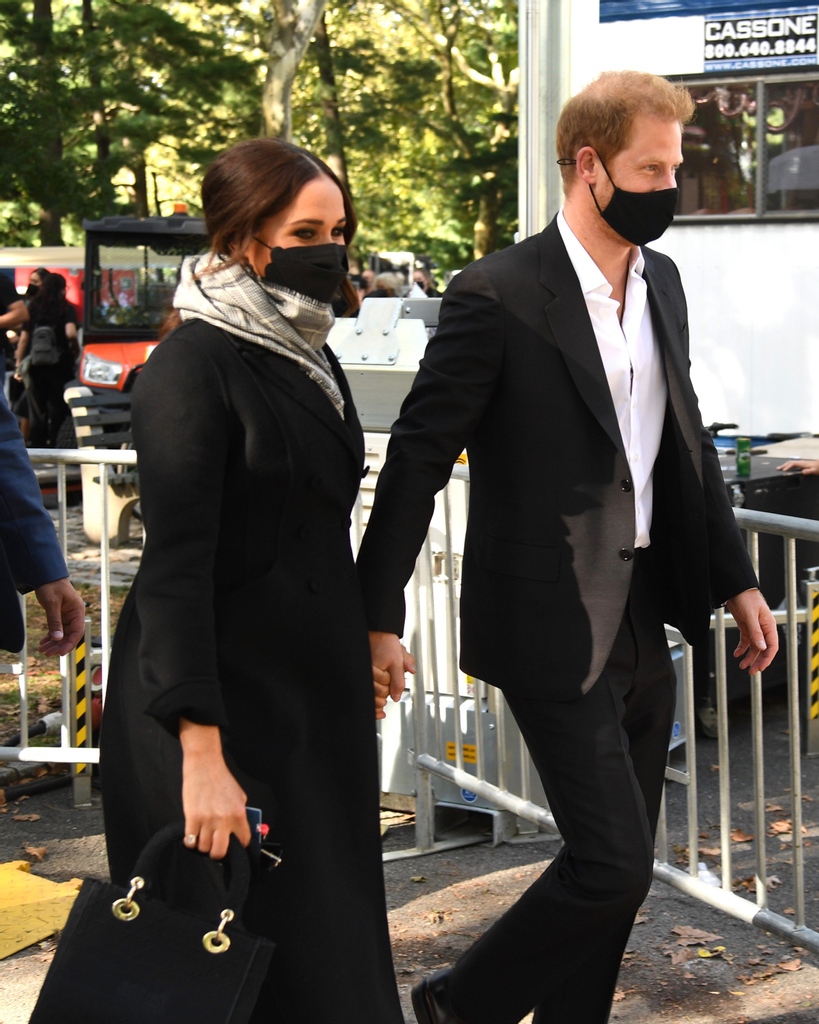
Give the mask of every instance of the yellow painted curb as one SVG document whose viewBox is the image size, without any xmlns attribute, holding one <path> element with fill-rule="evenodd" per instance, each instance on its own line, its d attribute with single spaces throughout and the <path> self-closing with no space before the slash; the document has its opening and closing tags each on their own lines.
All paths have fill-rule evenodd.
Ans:
<svg viewBox="0 0 819 1024">
<path fill-rule="evenodd" d="M 30 864 L 26 861 L 14 861 L 0 864 L 0 960 L 45 938 L 64 927 L 68 915 L 81 885 L 81 880 L 75 879 L 62 883 L 57 883 L 30 873 Z"/>
</svg>

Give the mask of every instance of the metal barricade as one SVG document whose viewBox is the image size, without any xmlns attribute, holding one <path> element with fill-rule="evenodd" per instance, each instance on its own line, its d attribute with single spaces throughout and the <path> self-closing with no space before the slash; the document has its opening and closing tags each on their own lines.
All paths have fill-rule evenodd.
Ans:
<svg viewBox="0 0 819 1024">
<path fill-rule="evenodd" d="M 750 676 L 753 749 L 753 797 L 756 900 L 737 895 L 732 888 L 731 787 L 725 631 L 734 621 L 723 608 L 713 614 L 719 743 L 720 854 L 714 868 L 722 878 L 718 886 L 699 876 L 699 810 L 693 664 L 692 651 L 674 629 L 667 629 L 669 640 L 680 644 L 682 669 L 678 713 L 684 721 L 684 740 L 674 752 L 685 752 L 684 765 L 668 765 L 666 780 L 686 787 L 687 866 L 684 870 L 669 863 L 668 825 L 665 800 L 658 832 L 655 877 L 733 916 L 819 953 L 819 934 L 806 923 L 805 862 L 802 814 L 802 739 L 805 758 L 819 754 L 819 580 L 807 582 L 807 607 L 798 600 L 795 549 L 796 540 L 819 541 L 819 522 L 735 508 L 740 527 L 747 532 L 751 559 L 758 565 L 758 533 L 782 536 L 785 554 L 786 606 L 773 614 L 786 633 L 787 680 L 792 842 L 792 918 L 769 908 L 765 807 L 762 675 Z M 461 791 L 461 805 L 506 815 L 501 828 L 493 827 L 493 840 L 503 839 L 517 818 L 550 832 L 557 831 L 524 744 L 500 693 L 479 680 L 468 680 L 458 671 L 455 635 L 458 601 L 457 563 L 460 539 L 453 536 L 451 525 L 451 482 L 439 498 L 438 515 L 444 520 L 437 551 L 431 545 L 434 523 L 407 594 L 411 626 L 407 636 L 419 667 L 403 703 L 411 704 L 413 728 L 411 737 L 413 784 L 416 801 L 415 848 L 387 856 L 424 855 L 457 843 L 435 841 L 435 810 L 453 789 Z M 811 630 L 806 670 L 799 674 L 797 630 L 802 623 Z M 430 592 L 436 587 L 445 592 L 445 613 L 442 621 L 441 604 Z M 468 470 L 456 466 L 452 480 L 468 482 Z M 436 649 L 444 643 L 445 655 Z"/>
<path fill-rule="evenodd" d="M 409 773 L 416 813 L 415 848 L 395 856 L 423 854 L 463 843 L 464 839 L 435 841 L 435 807 L 449 802 L 491 813 L 495 843 L 511 836 L 522 820 L 548 832 L 557 830 L 522 739 L 499 692 L 480 680 L 467 679 L 458 671 L 457 639 L 460 553 L 468 501 L 469 471 L 458 465 L 443 494 L 410 587 L 411 630 L 408 635 L 419 666 L 407 698 L 390 710 L 390 715 L 407 717 L 396 756 Z M 757 562 L 757 536 L 761 533 L 781 536 L 785 552 L 786 603 L 774 616 L 786 632 L 793 908 L 792 920 L 769 906 L 765 835 L 764 726 L 761 676 L 751 676 L 756 900 L 751 901 L 732 891 L 731 787 L 725 632 L 733 620 L 721 609 L 714 614 L 717 705 L 719 731 L 720 883 L 717 887 L 699 878 L 699 810 L 694 711 L 692 652 L 671 629 L 667 633 L 682 646 L 682 695 L 679 712 L 685 722 L 683 766 L 669 765 L 666 776 L 670 783 L 686 786 L 687 867 L 683 870 L 669 863 L 669 824 L 664 806 L 658 831 L 655 877 L 729 914 L 819 953 L 819 934 L 806 921 L 805 849 L 802 815 L 802 757 L 819 756 L 819 570 L 810 572 L 801 604 L 796 575 L 796 541 L 819 541 L 819 522 L 735 508 L 740 526 L 747 531 L 752 559 Z M 0 669 L 19 678 L 20 746 L 0 747 L 0 761 L 39 761 L 80 765 L 97 763 L 99 751 L 74 738 L 82 726 L 82 680 L 65 657 L 61 661 L 64 718 L 58 747 L 31 747 L 27 738 L 28 687 L 25 651 Z M 101 480 L 106 480 L 111 466 L 136 465 L 135 451 L 73 451 L 31 450 L 32 462 L 57 464 L 59 508 L 57 530 L 64 553 L 67 547 L 65 466 L 88 463 L 98 466 Z M 107 487 L 103 487 L 100 551 L 101 661 L 104 696 L 112 638 Z M 800 674 L 797 638 L 800 625 L 806 633 L 806 655 Z M 353 536 L 360 536 L 367 500 L 359 502 Z M 87 665 L 91 641 L 87 636 L 82 655 Z"/>
<path fill-rule="evenodd" d="M 50 763 L 86 766 L 99 762 L 99 750 L 90 745 L 90 728 L 79 725 L 78 705 L 88 698 L 88 673 L 86 669 L 91 653 L 89 631 L 79 653 L 85 661 L 78 685 L 78 653 L 60 658 L 62 719 L 59 746 L 31 746 L 28 739 L 28 691 L 27 652 L 25 648 L 11 665 L 0 665 L 0 672 L 8 671 L 17 676 L 20 695 L 20 744 L 16 746 L 0 746 L 0 762 L 38 762 L 46 760 Z M 68 547 L 66 466 L 90 464 L 97 467 L 101 481 L 107 481 L 113 466 L 136 466 L 136 452 L 132 450 L 74 450 L 30 449 L 28 454 L 34 465 L 56 465 L 58 510 L 57 534 L 64 556 Z M 110 600 L 111 570 L 109 528 L 108 486 L 102 486 L 100 490 L 102 528 L 100 542 L 100 602 L 101 660 L 103 693 L 107 681 L 112 637 L 111 604 Z M 75 802 L 87 803 L 88 770 L 75 770 Z M 82 741 L 75 739 L 79 730 Z"/>
</svg>

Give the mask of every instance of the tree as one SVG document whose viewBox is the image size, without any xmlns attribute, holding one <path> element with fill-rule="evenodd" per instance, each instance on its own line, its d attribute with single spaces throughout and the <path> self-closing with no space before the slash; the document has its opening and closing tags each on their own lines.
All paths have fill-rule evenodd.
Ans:
<svg viewBox="0 0 819 1024">
<path fill-rule="evenodd" d="M 66 234 L 79 241 L 80 219 L 118 213 L 169 212 L 172 199 L 196 200 L 202 164 L 234 140 L 256 134 L 265 50 L 261 4 L 235 0 L 203 5 L 172 0 L 81 0 L 37 0 L 36 5 L 0 0 L 0 69 L 8 85 L 0 96 L 0 194 L 10 225 L 0 236 L 7 243 L 34 242 L 36 217 L 40 241 L 58 241 Z"/>
<path fill-rule="evenodd" d="M 516 5 L 508 0 L 479 0 L 441 5 L 429 0 L 338 0 L 327 5 L 326 20 L 349 174 L 361 223 L 359 235 L 363 247 L 402 249 L 431 254 L 437 262 L 455 267 L 511 241 L 517 220 L 517 42 Z M 333 148 L 316 98 L 323 96 L 318 47 L 313 47 L 301 69 L 294 94 L 294 126 L 300 141 L 321 153 Z"/>
<path fill-rule="evenodd" d="M 290 140 L 292 133 L 292 90 L 297 71 L 315 30 L 325 5 L 325 0 L 271 0 L 270 6 L 271 14 L 267 72 L 262 97 L 263 130 L 265 135 L 281 137 Z"/>
</svg>

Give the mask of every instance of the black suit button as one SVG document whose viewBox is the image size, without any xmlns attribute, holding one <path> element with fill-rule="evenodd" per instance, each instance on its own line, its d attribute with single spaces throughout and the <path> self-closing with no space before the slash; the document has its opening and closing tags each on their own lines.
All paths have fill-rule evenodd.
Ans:
<svg viewBox="0 0 819 1024">
<path fill-rule="evenodd" d="M 322 477 L 318 475 L 313 475 L 310 480 L 310 485 L 313 489 L 317 490 L 321 490 L 323 486 L 323 481 Z"/>
<path fill-rule="evenodd" d="M 310 537 L 311 531 L 310 527 L 307 525 L 303 525 L 299 527 L 298 534 L 299 539 L 306 540 Z"/>
<path fill-rule="evenodd" d="M 620 485 L 623 492 L 632 492 L 632 482 L 628 479 L 622 480 Z"/>
<path fill-rule="evenodd" d="M 632 560 L 634 556 L 633 551 L 624 548 L 619 551 L 619 555 L 620 559 L 624 561 L 628 561 Z"/>
<path fill-rule="evenodd" d="M 308 581 L 308 588 L 311 593 L 316 594 L 320 593 L 322 588 L 319 580 L 313 578 Z"/>
</svg>

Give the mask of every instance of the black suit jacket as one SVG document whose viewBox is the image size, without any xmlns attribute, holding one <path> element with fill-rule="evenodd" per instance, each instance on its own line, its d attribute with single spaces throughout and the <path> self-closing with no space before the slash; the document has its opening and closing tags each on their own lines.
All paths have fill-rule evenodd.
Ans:
<svg viewBox="0 0 819 1024">
<path fill-rule="evenodd" d="M 472 264 L 453 280 L 443 300 L 439 325 L 396 423 L 358 562 L 371 629 L 403 632 L 403 591 L 428 526 L 436 492 L 446 483 L 456 456 L 468 448 L 471 485 L 461 593 L 461 666 L 466 672 L 515 693 L 570 699 L 589 689 L 603 668 L 623 614 L 631 579 L 635 530 L 633 492 L 612 399 L 582 292 L 555 221 L 541 234 Z M 712 606 L 757 583 L 725 491 L 716 451 L 702 424 L 688 372 L 687 310 L 678 272 L 669 258 L 644 249 L 649 302 L 669 384 L 666 420 L 655 470 L 652 561 L 658 569 L 657 594 L 664 620 L 679 627 L 691 642 L 703 638 Z"/>
</svg>

